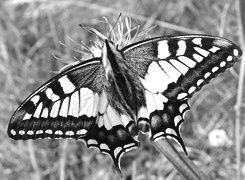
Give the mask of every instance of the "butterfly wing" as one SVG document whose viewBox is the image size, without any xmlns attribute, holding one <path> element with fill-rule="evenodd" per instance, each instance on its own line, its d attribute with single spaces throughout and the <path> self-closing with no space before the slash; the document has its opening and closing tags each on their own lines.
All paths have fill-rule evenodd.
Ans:
<svg viewBox="0 0 245 180">
<path fill-rule="evenodd" d="M 85 135 L 95 126 L 100 95 L 102 91 L 101 78 L 101 71 L 99 58 L 89 61 L 75 66 L 57 75 L 37 90 L 24 101 L 14 113 L 9 123 L 8 132 L 9 137 L 16 140 L 21 139 L 26 140 L 24 139 L 50 138 L 78 138 Z"/>
<path fill-rule="evenodd" d="M 138 125 L 142 131 L 149 133 L 152 140 L 156 140 L 163 137 L 173 137 L 185 148 L 179 132 L 180 126 L 184 120 L 184 114 L 189 108 L 187 101 L 193 94 L 199 90 L 213 78 L 233 65 L 238 61 L 242 53 L 239 47 L 228 40 L 218 37 L 203 35 L 185 35 L 181 36 L 168 36 L 151 39 L 136 43 L 122 49 L 122 53 L 127 61 L 128 66 L 138 75 L 145 89 L 146 103 L 146 107 L 141 107 L 138 113 Z"/>
<path fill-rule="evenodd" d="M 118 171 L 120 172 L 120 158 L 123 153 L 138 146 L 138 142 L 134 140 L 125 127 L 118 114 L 108 104 L 107 96 L 103 90 L 104 70 L 100 58 L 95 58 L 76 65 L 59 74 L 42 86 L 26 99 L 15 112 L 10 121 L 7 132 L 10 138 L 17 140 L 22 140 L 42 138 L 71 138 L 84 140 L 87 147 L 97 147 L 101 152 L 109 154 L 113 160 Z"/>
</svg>

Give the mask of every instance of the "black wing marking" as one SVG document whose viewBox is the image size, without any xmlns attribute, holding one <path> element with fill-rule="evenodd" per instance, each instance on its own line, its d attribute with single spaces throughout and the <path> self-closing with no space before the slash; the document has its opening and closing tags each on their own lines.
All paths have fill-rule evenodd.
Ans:
<svg viewBox="0 0 245 180">
<path fill-rule="evenodd" d="M 95 147 L 99 148 L 101 152 L 105 153 L 110 155 L 112 159 L 119 174 L 121 175 L 120 160 L 123 154 L 128 151 L 139 146 L 138 139 L 137 141 L 137 136 L 132 137 L 131 133 L 132 129 L 136 128 L 135 122 L 129 117 L 125 115 L 120 115 L 109 105 L 105 102 L 103 102 L 104 105 L 100 107 L 98 119 L 96 124 L 89 134 L 81 138 L 85 140 L 85 142 L 88 147 Z"/>
<path fill-rule="evenodd" d="M 185 150 L 179 131 L 179 127 L 184 120 L 184 114 L 189 108 L 187 101 L 193 94 L 199 90 L 213 78 L 235 64 L 240 58 L 242 53 L 239 47 L 228 40 L 218 37 L 203 35 L 185 35 L 183 36 L 170 36 L 151 39 L 136 43 L 122 49 L 122 52 L 126 60 L 128 65 L 139 77 L 146 91 L 146 101 L 151 102 L 147 107 L 142 107 L 138 113 L 138 127 L 144 132 L 150 134 L 150 138 L 153 140 L 157 140 L 161 137 L 173 136 L 182 146 Z M 179 123 L 174 123 L 176 121 Z"/>
<path fill-rule="evenodd" d="M 27 140 L 25 139 L 48 138 L 78 138 L 85 135 L 95 126 L 100 95 L 102 91 L 102 70 L 99 57 L 98 59 L 89 60 L 70 68 L 54 77 L 49 81 L 37 90 L 25 100 L 15 112 L 11 119 L 7 130 L 9 137 L 16 140 L 20 139 Z"/>
<path fill-rule="evenodd" d="M 181 125 L 184 121 L 184 115 L 190 108 L 188 104 L 187 99 L 179 101 L 173 101 L 169 100 L 160 93 L 152 93 L 146 89 L 145 91 L 146 103 L 146 107 L 141 107 L 137 115 L 137 120 L 138 118 L 137 124 L 140 130 L 149 136 L 150 140 L 155 141 L 164 137 L 172 138 L 176 140 L 182 147 L 186 154 L 188 153 L 185 148 L 184 143 L 181 137 L 180 130 Z"/>
</svg>

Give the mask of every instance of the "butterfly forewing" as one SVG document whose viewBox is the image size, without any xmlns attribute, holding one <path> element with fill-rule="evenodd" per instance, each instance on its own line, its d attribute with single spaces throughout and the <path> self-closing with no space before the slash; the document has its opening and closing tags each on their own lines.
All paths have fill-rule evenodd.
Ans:
<svg viewBox="0 0 245 180">
<path fill-rule="evenodd" d="M 241 54 L 240 48 L 228 40 L 222 38 L 204 35 L 185 35 L 183 36 L 167 36 L 151 39 L 136 43 L 122 49 L 124 56 L 132 70 L 140 76 L 142 82 L 149 91 L 154 92 L 162 92 L 168 99 L 179 100 L 189 98 L 197 91 L 206 84 L 214 77 L 228 68 L 238 61 Z"/>
<path fill-rule="evenodd" d="M 102 72 L 100 64 L 100 59 L 96 59 L 79 64 L 69 69 L 54 77 L 25 100 L 16 111 L 12 117 L 8 129 L 8 133 L 11 138 L 16 139 L 29 139 L 44 138 L 48 137 L 53 138 L 78 138 L 87 134 L 87 133 L 96 124 L 97 110 L 98 103 L 102 89 Z"/>
</svg>

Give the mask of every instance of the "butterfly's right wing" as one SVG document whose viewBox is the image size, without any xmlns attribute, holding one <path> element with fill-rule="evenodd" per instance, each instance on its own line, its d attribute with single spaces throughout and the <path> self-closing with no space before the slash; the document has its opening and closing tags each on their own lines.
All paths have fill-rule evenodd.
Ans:
<svg viewBox="0 0 245 180">
<path fill-rule="evenodd" d="M 122 52 L 130 69 L 137 74 L 145 90 L 146 106 L 144 107 L 139 107 L 138 116 L 138 125 L 142 131 L 149 133 L 152 140 L 155 141 L 160 138 L 167 137 L 173 137 L 181 144 L 184 149 L 184 145 L 180 135 L 179 129 L 184 120 L 184 114 L 189 108 L 187 101 L 193 94 L 199 90 L 213 78 L 223 72 L 228 68 L 234 65 L 240 58 L 242 53 L 239 47 L 230 41 L 223 38 L 205 35 L 183 35 L 179 36 L 165 36 L 146 40 L 128 46 L 122 49 Z"/>
</svg>

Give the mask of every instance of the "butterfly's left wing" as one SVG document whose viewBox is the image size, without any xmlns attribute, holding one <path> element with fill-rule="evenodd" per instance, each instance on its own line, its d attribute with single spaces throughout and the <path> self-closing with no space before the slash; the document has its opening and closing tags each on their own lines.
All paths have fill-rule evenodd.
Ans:
<svg viewBox="0 0 245 180">
<path fill-rule="evenodd" d="M 183 142 L 181 138 L 179 130 L 180 126 L 184 120 L 184 114 L 189 108 L 187 101 L 195 92 L 199 90 L 213 78 L 233 65 L 238 61 L 242 53 L 239 47 L 230 41 L 222 38 L 204 35 L 185 35 L 181 36 L 168 36 L 151 39 L 139 42 L 126 47 L 121 50 L 126 60 L 129 67 L 134 73 L 138 74 L 139 78 L 145 89 L 146 107 L 141 107 L 138 112 L 138 126 L 142 131 L 150 134 L 150 138 L 154 141 L 163 137 L 174 137 L 182 146 L 185 150 Z"/>
<path fill-rule="evenodd" d="M 68 69 L 57 75 L 38 89 L 25 100 L 14 113 L 10 121 L 7 132 L 10 138 L 17 140 L 22 140 L 44 138 L 50 138 L 54 139 L 67 138 L 80 139 L 84 140 L 87 147 L 97 147 L 101 152 L 109 154 L 113 160 L 118 171 L 120 174 L 120 159 L 123 153 L 133 148 L 137 147 L 139 143 L 131 136 L 128 130 L 131 122 L 127 119 L 122 122 L 121 118 L 108 103 L 107 95 L 103 89 L 104 71 L 100 58 L 94 58 L 83 62 Z"/>
</svg>

